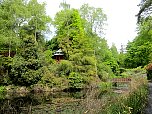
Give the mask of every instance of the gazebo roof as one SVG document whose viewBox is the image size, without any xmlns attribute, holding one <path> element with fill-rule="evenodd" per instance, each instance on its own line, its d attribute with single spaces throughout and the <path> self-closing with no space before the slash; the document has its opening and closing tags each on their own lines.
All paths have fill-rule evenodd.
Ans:
<svg viewBox="0 0 152 114">
<path fill-rule="evenodd" d="M 61 49 L 57 50 L 54 54 L 54 56 L 59 55 L 64 55 L 62 50 Z"/>
</svg>

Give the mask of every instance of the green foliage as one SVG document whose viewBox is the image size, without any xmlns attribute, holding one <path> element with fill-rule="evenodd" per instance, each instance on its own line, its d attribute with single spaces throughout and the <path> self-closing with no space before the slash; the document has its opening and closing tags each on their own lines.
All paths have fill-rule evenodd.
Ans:
<svg viewBox="0 0 152 114">
<path fill-rule="evenodd" d="M 124 53 L 119 53 L 118 58 L 118 63 L 119 67 L 125 68 L 125 64 L 126 54 Z"/>
<path fill-rule="evenodd" d="M 125 61 L 126 67 L 131 68 L 135 68 L 139 66 L 142 66 L 143 67 L 148 64 L 151 60 L 152 44 L 151 45 L 152 41 L 152 39 L 151 35 L 152 37 L 151 26 L 152 18 L 149 16 L 148 18 L 143 20 L 142 23 L 139 23 L 138 32 L 138 36 L 132 41 L 134 42 L 129 42 L 127 48 L 127 52 Z"/>
<path fill-rule="evenodd" d="M 119 67 L 117 61 L 113 60 L 112 61 L 108 61 L 107 64 L 108 65 L 110 66 L 113 73 L 117 74 L 118 68 Z"/>
<path fill-rule="evenodd" d="M 55 19 L 54 24 L 57 29 L 55 38 L 52 39 L 51 44 L 55 46 L 51 49 L 55 49 L 60 48 L 64 52 L 66 61 L 61 61 L 58 68 L 59 69 L 58 71 L 60 75 L 70 76 L 68 75 L 72 72 L 74 72 L 79 74 L 83 77 L 87 77 L 86 78 L 87 81 L 89 78 L 90 76 L 94 76 L 95 74 L 95 63 L 96 61 L 94 55 L 93 50 L 90 46 L 91 42 L 88 40 L 90 39 L 85 36 L 85 32 L 83 27 L 83 23 L 79 13 L 78 10 L 74 9 L 64 9 L 57 13 Z"/>
<path fill-rule="evenodd" d="M 13 58 L 13 61 L 11 67 L 12 67 L 11 71 L 10 76 L 11 79 L 13 84 L 18 85 L 29 86 L 36 83 L 40 80 L 42 76 L 42 72 L 40 68 L 41 68 L 41 62 L 39 61 L 38 52 L 38 48 L 37 48 L 35 43 L 33 39 L 30 37 L 26 39 L 25 38 L 23 45 L 23 50 L 21 54 L 21 56 L 17 56 Z"/>
<path fill-rule="evenodd" d="M 10 70 L 10 65 L 12 61 L 12 58 L 10 57 L 2 57 L 1 59 L 0 72 L 0 81 L 1 85 L 7 85 L 11 83 L 10 79 L 8 75 L 8 74 Z"/>
<path fill-rule="evenodd" d="M 118 52 L 116 47 L 115 44 L 112 44 L 111 48 L 110 49 L 114 58 L 116 59 L 117 62 L 118 60 Z"/>
<path fill-rule="evenodd" d="M 107 91 L 111 90 L 112 86 L 112 83 L 110 82 L 101 82 L 99 85 L 100 90 L 103 91 Z"/>
<path fill-rule="evenodd" d="M 68 78 L 69 80 L 69 87 L 74 88 L 83 88 L 83 79 L 81 75 L 75 72 L 71 72 Z"/>
<path fill-rule="evenodd" d="M 10 74 L 10 77 L 13 84 L 16 85 L 29 86 L 36 83 L 40 80 L 42 74 L 40 70 L 36 69 L 38 70 L 30 68 L 31 65 L 34 68 L 38 67 L 37 66 L 35 62 L 33 64 L 31 63 L 26 62 L 22 57 L 14 57 L 11 67 L 12 67 Z"/>
<path fill-rule="evenodd" d="M 4 86 L 0 86 L 0 93 L 4 92 L 5 90 L 6 92 L 6 88 Z"/>
<path fill-rule="evenodd" d="M 68 86 L 68 81 L 66 77 L 59 77 L 55 75 L 54 74 L 55 70 L 57 73 L 56 69 L 58 68 L 53 68 L 57 66 L 54 65 L 53 65 L 46 67 L 47 66 L 42 67 L 43 75 L 43 76 L 39 82 L 37 83 L 43 84 L 45 87 L 46 85 L 51 88 L 54 87 L 67 88 Z"/>
<path fill-rule="evenodd" d="M 16 53 L 15 57 L 11 59 L 10 63 L 1 60 L 0 68 L 3 69 L 2 76 L 2 82 L 8 84 L 12 83 L 12 84 L 24 86 L 30 86 L 37 83 L 48 84 L 51 88 L 53 84 L 54 85 L 66 85 L 70 80 L 70 87 L 78 88 L 84 84 L 89 84 L 92 82 L 96 83 L 100 81 L 100 79 L 105 81 L 118 72 L 119 65 L 117 64 L 118 60 L 116 47 L 114 45 L 110 50 L 107 43 L 107 42 L 104 38 L 98 37 L 103 35 L 102 34 L 106 19 L 106 16 L 101 8 L 97 8 L 91 7 L 87 4 L 84 4 L 79 10 L 75 9 L 70 9 L 70 5 L 65 2 L 61 3 L 62 10 L 57 13 L 52 23 L 56 30 L 56 35 L 49 41 L 45 42 L 44 38 L 44 34 L 48 33 L 50 25 L 51 19 L 46 15 L 45 8 L 45 3 L 40 3 L 36 0 L 23 1 L 21 0 L 6 0 L 1 2 L 0 9 L 0 49 L 2 49 L 9 53 L 9 57 L 11 52 L 12 51 Z M 52 59 L 52 55 L 58 49 L 62 50 L 65 56 L 63 60 L 57 63 Z M 61 84 L 64 80 L 66 83 Z"/>
<path fill-rule="evenodd" d="M 52 51 L 48 50 L 47 50 L 45 51 L 44 52 L 44 56 L 46 64 L 50 64 L 53 63 L 52 55 Z"/>
<path fill-rule="evenodd" d="M 127 52 L 125 63 L 126 63 L 126 67 L 131 68 L 135 68 L 139 66 L 144 66 L 149 63 L 150 59 L 149 57 L 151 53 L 152 49 L 152 46 L 150 42 L 146 42 L 148 43 L 145 43 L 141 45 L 137 45 L 133 43 L 132 43 L 128 49 L 128 54 Z"/>
<path fill-rule="evenodd" d="M 89 4 L 83 4 L 80 9 L 79 11 L 81 16 L 84 20 L 83 19 L 84 23 L 84 27 L 87 33 L 91 32 L 94 33 L 94 32 L 100 36 L 102 35 L 103 31 L 103 27 L 105 24 L 106 19 L 107 21 L 106 15 L 104 14 L 102 9 L 101 8 L 97 8 L 89 6 Z"/>
<path fill-rule="evenodd" d="M 42 65 L 42 59 L 41 61 L 39 55 L 40 57 L 42 51 L 44 43 L 44 33 L 48 32 L 49 30 L 48 26 L 49 28 L 50 17 L 47 16 L 45 10 L 45 4 L 43 3 L 41 4 L 36 1 L 38 0 L 31 0 L 27 1 L 21 0 L 5 0 L 1 2 L 0 9 L 0 48 L 3 53 L 4 51 L 8 53 L 10 58 L 10 56 L 12 51 L 16 54 L 16 57 L 9 59 L 4 58 L 6 57 L 2 57 L 3 74 L 1 79 L 3 84 L 8 84 L 12 83 L 16 85 L 24 85 L 28 86 L 36 83 L 41 79 L 42 75 L 41 67 Z M 47 53 L 44 58 L 45 58 L 43 61 L 51 62 L 51 60 L 47 58 L 49 57 L 47 56 L 52 56 Z M 6 62 L 10 60 L 12 61 L 8 62 Z"/>
<path fill-rule="evenodd" d="M 71 62 L 66 60 L 62 60 L 58 65 L 57 70 L 57 74 L 58 72 L 59 76 L 69 76 L 69 75 L 72 71 L 73 70 L 73 66 Z"/>
<path fill-rule="evenodd" d="M 119 68 L 120 74 L 126 71 L 126 69 L 124 68 Z"/>
<path fill-rule="evenodd" d="M 142 68 L 141 66 L 136 68 L 130 69 L 125 69 L 125 72 L 121 73 L 120 76 L 123 77 L 137 76 L 139 76 L 140 77 L 145 75 L 146 73 L 146 72 L 145 68 Z"/>
<path fill-rule="evenodd" d="M 45 4 L 40 4 L 35 0 L 25 1 L 27 2 L 20 0 L 5 0 L 4 2 L 3 0 L 0 6 L 0 21 L 1 19 L 0 25 L 1 29 L 0 30 L 0 46 L 4 47 L 9 49 L 9 51 L 19 51 L 20 45 L 21 47 L 22 38 L 26 37 L 28 30 L 28 34 L 32 35 L 34 34 L 36 40 L 40 42 L 41 39 L 41 42 L 43 38 L 41 33 L 48 30 L 48 22 L 50 22 L 50 19 L 47 15 L 46 17 L 45 8 Z"/>
<path fill-rule="evenodd" d="M 147 75 L 147 79 L 150 80 L 152 79 L 152 63 L 149 63 L 146 67 Z"/>
<path fill-rule="evenodd" d="M 147 102 L 147 98 L 148 92 L 147 83 L 145 83 L 145 79 L 140 77 L 140 79 L 138 76 L 138 80 L 137 78 L 135 83 L 134 81 L 134 87 L 131 87 L 131 91 L 129 93 L 119 94 L 118 95 L 114 94 L 108 96 L 107 102 L 106 102 L 104 107 L 102 108 L 100 113 L 107 114 L 139 114 L 143 113 L 143 109 L 145 108 Z"/>
<path fill-rule="evenodd" d="M 113 76 L 113 73 L 110 66 L 109 66 L 104 63 L 100 63 L 98 66 L 98 75 L 101 80 L 106 81 L 111 77 Z"/>
<path fill-rule="evenodd" d="M 139 89 L 132 93 L 131 93 L 127 99 L 126 104 L 129 105 L 127 106 L 131 108 L 131 113 L 136 114 L 142 113 L 144 108 L 145 108 L 147 100 L 148 90 L 147 85 L 143 85 L 139 87 Z"/>
<path fill-rule="evenodd" d="M 67 59 L 70 59 L 69 56 L 80 51 L 81 51 L 82 48 L 84 48 L 85 41 L 84 32 L 82 26 L 82 24 L 80 16 L 77 10 L 73 9 L 71 10 L 63 10 L 58 13 L 57 14 L 55 18 L 56 21 L 55 22 L 57 29 L 57 41 L 59 45 L 58 47 L 62 49 L 65 54 Z"/>
<path fill-rule="evenodd" d="M 150 10 L 152 5 L 152 1 L 150 0 L 141 0 L 141 3 L 139 5 L 140 9 L 137 15 L 138 17 L 138 22 L 141 22 L 143 18 L 146 18 L 147 16 L 148 14 L 148 17 L 151 12 L 151 10 Z"/>
</svg>

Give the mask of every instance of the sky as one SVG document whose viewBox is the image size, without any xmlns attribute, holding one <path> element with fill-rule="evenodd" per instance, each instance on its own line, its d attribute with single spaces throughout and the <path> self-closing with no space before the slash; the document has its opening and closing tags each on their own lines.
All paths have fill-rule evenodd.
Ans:
<svg viewBox="0 0 152 114">
<path fill-rule="evenodd" d="M 102 8 L 104 12 L 107 16 L 107 26 L 105 26 L 105 34 L 104 36 L 107 41 L 109 46 L 111 46 L 113 42 L 119 50 L 121 46 L 121 44 L 126 45 L 128 41 L 132 41 L 135 37 L 137 35 L 136 28 L 137 27 L 136 25 L 137 19 L 135 15 L 138 13 L 139 9 L 139 7 L 137 6 L 140 2 L 142 0 L 66 0 L 67 3 L 71 5 L 72 8 L 80 8 L 81 5 L 85 3 L 87 3 L 91 6 L 93 6 L 97 8 Z M 46 10 L 47 14 L 51 16 L 53 18 L 55 15 L 60 9 L 59 8 L 59 4 L 64 0 L 38 0 L 41 1 L 45 1 L 47 5 L 46 6 Z"/>
</svg>

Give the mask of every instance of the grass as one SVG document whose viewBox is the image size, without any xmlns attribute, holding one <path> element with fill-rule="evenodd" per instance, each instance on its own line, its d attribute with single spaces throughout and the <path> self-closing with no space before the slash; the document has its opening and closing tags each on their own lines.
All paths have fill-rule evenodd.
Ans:
<svg viewBox="0 0 152 114">
<path fill-rule="evenodd" d="M 100 113 L 105 114 L 142 114 L 147 102 L 148 90 L 148 82 L 146 78 L 146 77 L 141 76 L 145 73 L 145 70 L 140 68 L 136 68 L 138 69 L 126 70 L 128 71 L 124 73 L 126 74 L 132 78 L 131 84 L 129 90 L 129 91 L 119 95 L 120 96 L 113 96 L 109 99 L 107 100 L 106 105 L 104 109 L 105 110 L 101 110 Z"/>
</svg>

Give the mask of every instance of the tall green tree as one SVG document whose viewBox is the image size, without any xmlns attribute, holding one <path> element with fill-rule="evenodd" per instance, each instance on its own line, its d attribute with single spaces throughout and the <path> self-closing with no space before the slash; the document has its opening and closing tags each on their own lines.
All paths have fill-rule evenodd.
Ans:
<svg viewBox="0 0 152 114">
<path fill-rule="evenodd" d="M 95 75 L 95 61 L 94 52 L 91 47 L 90 48 L 91 43 L 87 37 L 85 32 L 83 24 L 82 19 L 77 9 L 64 9 L 57 13 L 55 17 L 55 23 L 54 21 L 55 26 L 57 29 L 55 38 L 52 39 L 52 41 L 56 41 L 57 43 L 56 47 L 62 49 L 62 50 L 66 56 L 66 58 L 65 59 L 72 63 L 73 66 L 70 74 L 68 75 L 70 76 L 69 79 L 72 80 L 76 80 L 74 79 L 78 76 L 85 80 L 91 78 L 89 77 L 94 77 L 94 79 L 96 78 Z M 83 82 L 82 80 L 79 82 Z M 79 79 L 75 79 L 77 80 L 79 80 Z"/>
<path fill-rule="evenodd" d="M 147 18 L 142 21 L 142 23 L 139 23 L 138 31 L 138 35 L 133 41 L 128 43 L 127 50 L 127 57 L 125 61 L 125 62 L 127 66 L 127 67 L 134 68 L 140 66 L 144 66 L 150 62 L 151 61 L 152 47 L 151 42 L 152 44 L 152 32 L 151 25 L 152 27 L 151 20 L 152 18 L 150 17 Z"/>
<path fill-rule="evenodd" d="M 14 47 L 15 49 L 16 47 L 19 43 L 19 39 L 17 38 L 17 34 L 18 26 L 20 23 L 19 19 L 18 19 L 20 14 L 21 14 L 18 10 L 19 4 L 21 8 L 23 6 L 25 5 L 20 1 L 22 0 L 15 0 L 17 1 L 10 0 L 12 1 L 7 0 L 5 1 L 3 1 L 0 6 L 0 12 L 1 12 L 0 16 L 1 22 L 0 21 L 1 30 L 0 28 L 1 44 L 2 46 L 8 49 L 9 55 L 10 56 L 11 49 L 12 51 Z"/>
<path fill-rule="evenodd" d="M 33 27 L 34 37 L 35 35 L 35 41 L 41 40 L 40 39 L 40 34 L 43 34 L 44 36 L 44 32 L 45 34 L 48 30 L 49 32 L 49 26 L 50 28 L 49 24 L 51 21 L 50 17 L 46 15 L 45 8 L 45 3 L 40 4 L 37 0 L 30 0 L 27 5 L 28 12 L 29 14 L 29 18 L 27 20 L 29 26 L 32 27 Z"/>
<path fill-rule="evenodd" d="M 35 38 L 35 40 L 39 41 L 45 38 L 41 36 L 45 35 L 44 34 L 44 32 L 49 30 L 49 26 L 48 23 L 50 22 L 50 18 L 46 15 L 45 10 L 45 4 L 40 4 L 35 0 L 25 1 L 27 0 L 5 0 L 4 2 L 3 0 L 0 6 L 0 13 L 1 11 L 0 18 L 1 20 L 0 24 L 1 30 L 0 28 L 1 40 L 2 44 L 5 44 L 9 51 L 10 54 L 12 48 L 13 50 L 14 46 L 17 50 L 16 46 L 19 45 L 19 41 L 23 39 L 24 35 L 23 28 L 26 29 L 29 29 L 30 33 L 30 34 L 34 34 Z M 26 25 L 26 28 L 25 27 Z"/>
<path fill-rule="evenodd" d="M 42 72 L 41 68 L 42 66 L 41 62 L 39 58 L 38 49 L 38 45 L 35 43 L 34 36 L 32 37 L 33 36 L 28 36 L 28 38 L 24 38 L 22 48 L 23 46 L 20 56 L 19 55 L 14 57 L 11 65 L 11 70 L 9 74 L 9 76 L 11 80 L 14 85 L 27 86 L 29 86 L 35 84 L 40 80 L 42 76 Z"/>
<path fill-rule="evenodd" d="M 102 9 L 101 8 L 97 8 L 89 6 L 89 4 L 86 4 L 82 5 L 79 11 L 80 11 L 81 16 L 84 20 L 85 25 L 83 26 L 85 26 L 85 30 L 89 31 L 90 29 L 93 33 L 94 32 L 99 35 L 102 36 L 103 32 L 103 28 L 107 19 L 105 14 L 104 14 Z"/>
<path fill-rule="evenodd" d="M 16 51 L 16 56 L 7 64 L 9 65 L 5 65 L 5 68 L 8 68 L 9 72 L 8 73 L 13 84 L 20 85 L 24 85 L 29 86 L 29 85 L 37 83 L 40 79 L 41 78 L 41 74 L 39 69 L 41 68 L 42 64 L 41 65 L 40 54 L 44 51 L 39 47 L 43 47 L 42 45 L 44 42 L 44 34 L 49 31 L 49 26 L 51 19 L 46 15 L 45 8 L 45 4 L 43 3 L 41 4 L 37 2 L 37 0 L 5 0 L 1 2 L 0 7 L 0 48 L 3 49 L 7 49 L 9 53 L 9 57 L 10 56 L 10 52 L 15 51 Z M 4 67 L 4 61 L 2 64 L 3 64 Z"/>
</svg>

